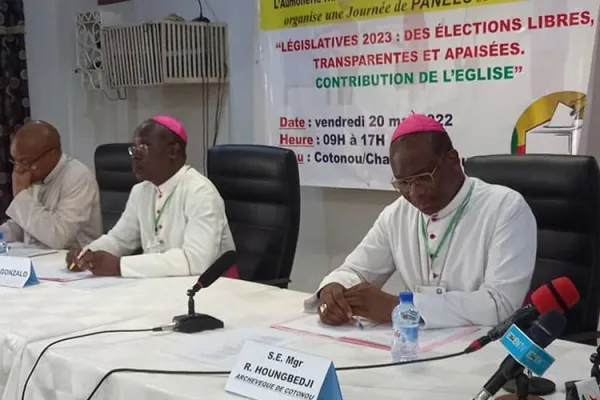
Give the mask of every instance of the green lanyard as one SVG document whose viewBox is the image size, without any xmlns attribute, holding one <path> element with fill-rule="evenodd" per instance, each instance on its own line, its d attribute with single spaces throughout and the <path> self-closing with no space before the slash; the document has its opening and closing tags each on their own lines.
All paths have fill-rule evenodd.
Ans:
<svg viewBox="0 0 600 400">
<path fill-rule="evenodd" d="M 162 207 L 161 208 L 157 213 L 153 215 L 153 223 L 154 233 L 157 234 L 158 230 L 159 222 L 169 202 L 175 191 L 174 189 L 165 200 Z M 155 199 L 155 203 L 156 205 L 156 201 Z M 156 209 L 156 207 L 153 208 Z"/>
<path fill-rule="evenodd" d="M 450 236 L 453 236 L 454 231 L 471 197 L 473 190 L 473 184 L 471 184 L 469 192 L 452 217 L 450 222 L 437 246 L 435 250 L 431 248 L 427 234 L 425 221 L 423 216 L 421 213 L 421 231 L 428 255 L 432 263 L 437 259 L 442 248 Z"/>
</svg>

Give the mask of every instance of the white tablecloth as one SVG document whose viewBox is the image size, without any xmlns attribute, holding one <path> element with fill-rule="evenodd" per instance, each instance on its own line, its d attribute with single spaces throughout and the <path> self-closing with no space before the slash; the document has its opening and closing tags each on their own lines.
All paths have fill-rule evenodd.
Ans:
<svg viewBox="0 0 600 400">
<path fill-rule="evenodd" d="M 58 345 L 44 355 L 29 384 L 26 399 L 55 400 L 84 400 L 103 375 L 111 369 L 124 367 L 153 369 L 208 370 L 222 369 L 181 355 L 190 340 L 211 340 L 211 336 L 225 334 L 237 329 L 267 327 L 300 314 L 306 294 L 224 278 L 196 295 L 196 311 L 210 314 L 224 320 L 226 329 L 192 336 L 172 332 L 113 334 L 75 340 Z M 20 399 L 23 385 L 34 361 L 45 345 L 63 335 L 113 328 L 133 329 L 149 328 L 170 322 L 173 316 L 186 312 L 186 290 L 194 283 L 195 278 L 170 278 L 132 281 L 125 284 L 85 290 L 77 285 L 44 284 L 18 291 L 0 289 L 0 358 L 0 385 L 4 390 L 2 398 L 6 400 Z M 338 372 L 344 399 L 420 399 L 438 397 L 461 400 L 473 398 L 506 355 L 499 343 L 495 343 L 478 352 L 455 359 L 381 369 Z M 107 400 L 156 399 L 219 399 L 236 398 L 224 391 L 227 376 L 177 376 L 130 374 L 123 373 L 110 377 L 93 399 Z M 298 334 L 289 347 L 333 360 L 337 367 L 387 362 L 391 356 L 385 351 Z M 589 377 L 589 356 L 596 348 L 556 340 L 548 350 L 557 360 L 545 376 L 557 384 L 558 392 L 545 399 L 564 399 L 564 381 Z M 426 356 L 462 350 L 472 338 L 465 338 Z"/>
</svg>

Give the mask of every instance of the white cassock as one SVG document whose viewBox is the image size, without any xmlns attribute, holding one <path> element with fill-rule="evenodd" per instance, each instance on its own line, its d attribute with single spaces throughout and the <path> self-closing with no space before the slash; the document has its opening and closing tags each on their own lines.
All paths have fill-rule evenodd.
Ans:
<svg viewBox="0 0 600 400">
<path fill-rule="evenodd" d="M 451 202 L 438 213 L 431 216 L 424 215 L 402 197 L 385 208 L 363 240 L 340 267 L 324 278 L 319 288 L 335 281 L 348 288 L 365 281 L 381 288 L 394 272 L 398 273 L 402 284 L 407 290 L 415 292 L 414 300 L 427 328 L 443 328 L 476 325 L 492 326 L 507 318 L 522 305 L 529 288 L 534 269 L 537 243 L 537 225 L 531 209 L 519 193 L 506 187 L 488 184 L 478 179 L 467 177 L 464 184 Z M 306 311 L 314 311 L 318 301 L 315 294 L 305 301 Z M 463 206 L 464 210 L 453 231 L 451 227 L 453 218 Z M 428 255 L 434 253 L 444 236 L 448 236 L 434 260 Z"/>
<path fill-rule="evenodd" d="M 0 230 L 3 234 L 6 242 L 22 242 L 26 244 L 57 249 L 67 249 L 71 247 L 82 247 L 87 245 L 102 234 L 102 219 L 98 184 L 92 171 L 82 163 L 63 154 L 55 167 L 43 181 L 35 183 L 15 196 L 5 213 L 10 219 L 0 226 Z"/>
<path fill-rule="evenodd" d="M 214 185 L 207 178 L 191 167 L 185 166 L 158 188 L 147 180 L 134 186 L 130 194 L 125 210 L 116 225 L 109 232 L 90 244 L 87 248 L 94 251 L 105 251 L 120 257 L 121 275 L 125 277 L 154 277 L 200 275 L 222 254 L 235 248 L 225 212 L 224 202 Z M 130 255 L 141 248 L 145 254 Z"/>
</svg>

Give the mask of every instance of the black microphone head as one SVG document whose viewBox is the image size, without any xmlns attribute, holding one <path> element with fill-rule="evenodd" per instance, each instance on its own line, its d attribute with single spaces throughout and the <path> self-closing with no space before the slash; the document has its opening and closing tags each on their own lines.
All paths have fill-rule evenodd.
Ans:
<svg viewBox="0 0 600 400">
<path fill-rule="evenodd" d="M 236 264 L 237 256 L 236 251 L 230 250 L 221 255 L 198 279 L 198 283 L 200 287 L 205 288 L 209 286 L 213 283 L 220 277 L 229 269 Z"/>
<path fill-rule="evenodd" d="M 562 335 L 567 325 L 567 321 L 563 314 L 556 310 L 550 310 L 541 315 L 538 319 L 533 322 L 526 333 L 536 344 L 543 348 L 547 347 L 550 344 L 557 338 Z"/>
</svg>

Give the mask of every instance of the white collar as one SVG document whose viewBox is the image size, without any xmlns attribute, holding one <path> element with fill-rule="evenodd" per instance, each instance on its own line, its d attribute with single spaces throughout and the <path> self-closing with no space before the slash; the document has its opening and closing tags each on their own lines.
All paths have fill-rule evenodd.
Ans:
<svg viewBox="0 0 600 400">
<path fill-rule="evenodd" d="M 470 187 L 473 183 L 469 177 L 466 175 L 463 184 L 452 200 L 441 210 L 433 214 L 429 217 L 438 218 L 444 218 L 452 213 L 462 204 L 469 192 Z"/>
<path fill-rule="evenodd" d="M 62 169 L 63 169 L 67 162 L 67 157 L 63 154 L 61 154 L 59 161 L 50 173 L 44 179 L 41 183 L 42 184 L 48 184 L 52 182 L 58 175 Z"/>
<path fill-rule="evenodd" d="M 166 181 L 160 185 L 155 187 L 156 192 L 159 194 L 169 193 L 173 191 L 177 186 L 180 180 L 185 173 L 189 168 L 188 164 L 183 166 L 177 172 Z"/>
</svg>

